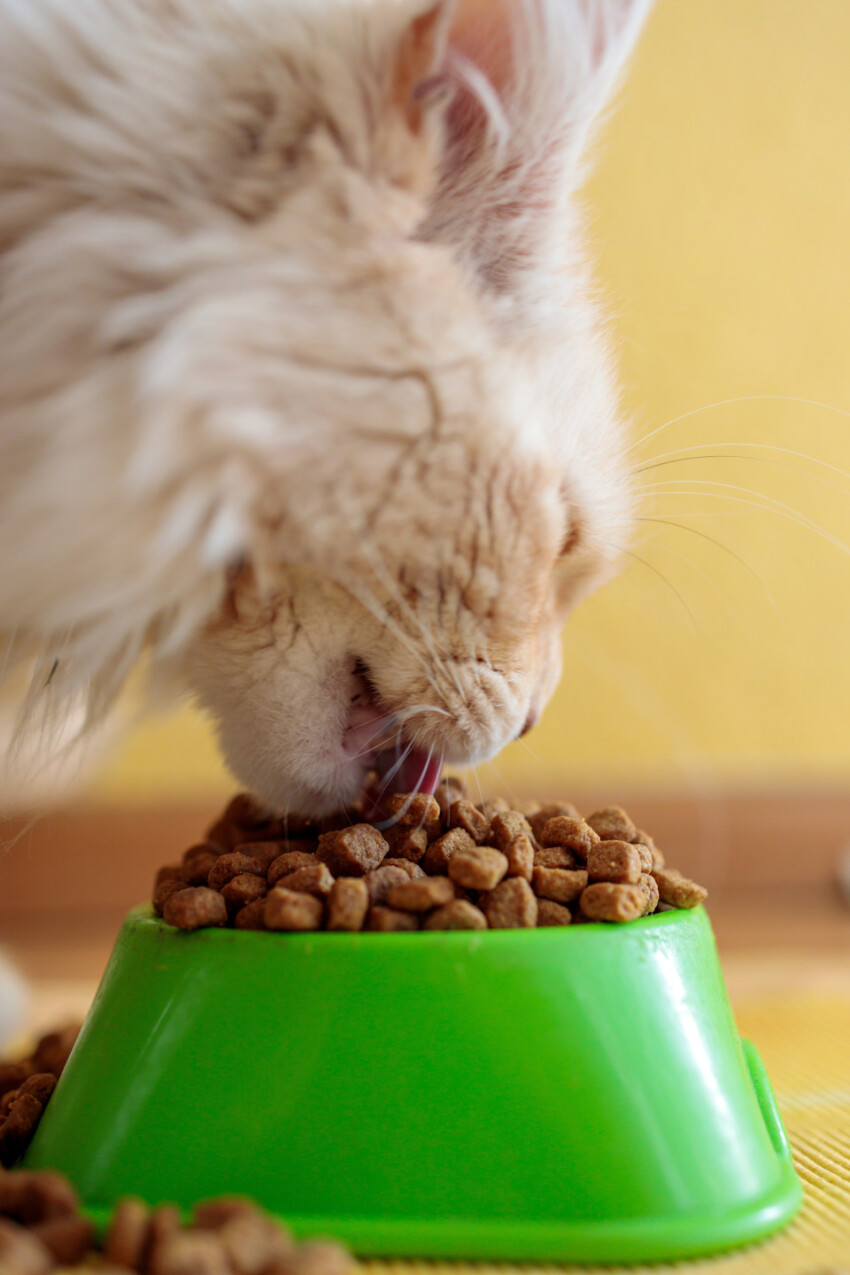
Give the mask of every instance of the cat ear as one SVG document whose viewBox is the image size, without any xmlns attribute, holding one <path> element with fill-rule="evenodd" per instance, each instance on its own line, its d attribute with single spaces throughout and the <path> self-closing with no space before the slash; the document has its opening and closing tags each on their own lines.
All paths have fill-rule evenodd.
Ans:
<svg viewBox="0 0 850 1275">
<path fill-rule="evenodd" d="M 440 0 L 414 19 L 401 42 L 395 83 L 413 121 L 432 95 L 451 92 L 446 110 L 442 176 L 424 235 L 459 245 L 496 287 L 503 291 L 517 272 L 548 252 L 547 227 L 553 227 L 568 195 L 582 177 L 581 162 L 593 125 L 615 90 L 651 5 L 651 0 Z"/>
<path fill-rule="evenodd" d="M 455 5 L 453 0 L 438 0 L 412 20 L 404 30 L 396 50 L 394 70 L 392 80 L 392 102 L 405 116 L 411 132 L 418 133 L 421 128 L 424 104 L 429 97 L 447 53 L 449 29 Z"/>
</svg>

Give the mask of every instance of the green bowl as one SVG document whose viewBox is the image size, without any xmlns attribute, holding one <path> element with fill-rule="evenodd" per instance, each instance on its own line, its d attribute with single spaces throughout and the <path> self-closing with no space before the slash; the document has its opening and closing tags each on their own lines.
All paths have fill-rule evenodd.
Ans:
<svg viewBox="0 0 850 1275">
<path fill-rule="evenodd" d="M 802 1196 L 770 1085 L 754 1048 L 738 1039 L 705 910 L 659 914 L 624 926 L 411 934 L 276 934 L 222 929 L 185 934 L 162 924 L 143 907 L 126 920 L 93 1007 L 28 1155 L 27 1166 L 67 1172 L 94 1216 L 103 1218 L 115 1199 L 127 1194 L 189 1206 L 198 1199 L 234 1192 L 250 1194 L 302 1234 L 325 1233 L 345 1239 L 360 1255 L 581 1262 L 647 1261 L 710 1253 L 767 1236 L 793 1217 Z"/>
</svg>

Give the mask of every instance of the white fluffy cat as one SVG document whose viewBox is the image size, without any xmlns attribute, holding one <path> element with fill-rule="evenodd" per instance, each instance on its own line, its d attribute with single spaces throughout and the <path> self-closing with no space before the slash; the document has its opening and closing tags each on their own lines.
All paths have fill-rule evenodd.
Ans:
<svg viewBox="0 0 850 1275">
<path fill-rule="evenodd" d="M 612 376 L 572 204 L 591 127 L 612 92 L 646 14 L 645 0 L 139 0 L 0 0 L 0 622 L 7 662 L 36 661 L 25 718 L 60 717 L 81 694 L 94 718 L 107 707 L 140 654 L 195 693 L 215 717 L 226 756 L 237 777 L 274 805 L 321 813 L 355 797 L 373 765 L 397 788 L 433 788 L 440 762 L 466 764 L 492 754 L 537 718 L 559 675 L 559 629 L 569 608 L 613 568 L 629 530 L 630 498 Z"/>
</svg>

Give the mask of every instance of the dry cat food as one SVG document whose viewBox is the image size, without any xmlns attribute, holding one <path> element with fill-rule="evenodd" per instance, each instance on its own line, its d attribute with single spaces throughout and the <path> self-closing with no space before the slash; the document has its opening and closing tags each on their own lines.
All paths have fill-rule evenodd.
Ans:
<svg viewBox="0 0 850 1275">
<path fill-rule="evenodd" d="M 44 1110 L 73 1047 L 80 1029 L 80 1024 L 73 1024 L 42 1037 L 31 1055 L 24 1059 L 15 1061 L 0 1061 L 0 1165 L 8 1167 L 15 1163 L 25 1152 L 38 1126 Z M 0 1256 L 0 1275 L 4 1275 L 6 1269 Z"/>
<path fill-rule="evenodd" d="M 196 1205 L 189 1225 L 183 1225 L 178 1209 L 168 1204 L 151 1209 L 141 1201 L 130 1197 L 117 1204 L 100 1243 L 96 1243 L 92 1223 L 80 1213 L 77 1197 L 69 1182 L 58 1173 L 15 1171 L 0 1171 L 0 1274 L 5 1275 L 45 1275 L 70 1268 L 108 1275 L 137 1272 L 141 1275 L 350 1275 L 354 1263 L 346 1249 L 327 1240 L 297 1244 L 287 1229 L 246 1198 L 224 1198 Z"/>
<path fill-rule="evenodd" d="M 546 927 L 595 921 L 622 923 L 671 908 L 692 908 L 706 899 L 707 890 L 666 866 L 662 852 L 619 806 L 605 807 L 583 818 L 571 803 L 560 802 L 513 811 L 503 799 L 472 803 L 459 780 L 443 780 L 436 795 L 396 794 L 387 803 L 392 820 L 378 825 L 344 815 L 319 823 L 293 815 L 283 821 L 267 813 L 246 793 L 234 798 L 200 843 L 186 850 L 181 864 L 160 868 L 154 885 L 153 908 L 168 924 L 188 931 L 211 927 L 280 931 L 395 932 L 433 930 Z"/>
</svg>

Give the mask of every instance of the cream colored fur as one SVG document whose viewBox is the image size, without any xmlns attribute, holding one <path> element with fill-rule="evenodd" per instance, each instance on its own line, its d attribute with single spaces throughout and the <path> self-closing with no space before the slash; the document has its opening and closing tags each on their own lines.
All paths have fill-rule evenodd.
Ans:
<svg viewBox="0 0 850 1275">
<path fill-rule="evenodd" d="M 376 743 L 351 749 L 352 704 L 361 692 L 387 712 L 386 730 L 459 764 L 491 755 L 539 714 L 558 677 L 559 628 L 572 605 L 612 570 L 628 534 L 630 502 L 610 358 L 585 268 L 573 202 L 590 128 L 611 93 L 649 6 L 642 0 L 443 0 L 0 0 L 0 631 L 6 634 L 7 664 L 35 659 L 26 725 L 61 716 L 83 695 L 97 718 L 145 650 L 168 685 L 192 690 L 215 717 L 232 770 L 273 804 L 324 810 L 357 794 Z"/>
</svg>

